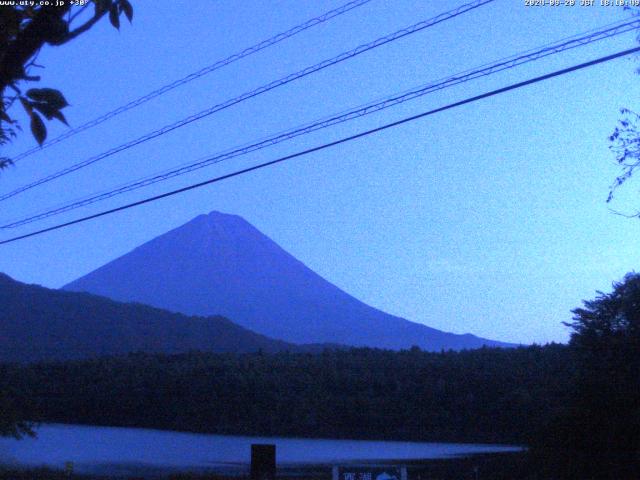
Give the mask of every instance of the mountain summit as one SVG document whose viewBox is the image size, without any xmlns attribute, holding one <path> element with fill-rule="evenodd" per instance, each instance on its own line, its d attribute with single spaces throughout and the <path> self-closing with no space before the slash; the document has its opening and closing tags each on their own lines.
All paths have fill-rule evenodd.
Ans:
<svg viewBox="0 0 640 480">
<path fill-rule="evenodd" d="M 236 323 L 264 335 L 295 343 L 330 343 L 398 349 L 416 345 L 427 350 L 477 348 L 483 346 L 509 346 L 499 342 L 483 339 L 469 334 L 461 335 L 444 332 L 388 314 L 367 305 L 338 288 L 315 273 L 242 218 L 214 211 L 207 215 L 200 215 L 189 222 L 154 239 L 63 287 L 67 290 L 84 291 L 126 302 L 137 302 L 189 315 L 223 315 Z"/>
</svg>

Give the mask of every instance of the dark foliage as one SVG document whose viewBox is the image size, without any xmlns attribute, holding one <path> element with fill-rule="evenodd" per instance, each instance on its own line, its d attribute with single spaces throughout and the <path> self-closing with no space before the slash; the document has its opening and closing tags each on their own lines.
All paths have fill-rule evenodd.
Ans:
<svg viewBox="0 0 640 480">
<path fill-rule="evenodd" d="M 78 6 L 69 1 L 56 5 L 52 2 L 17 2 L 12 6 L 8 5 L 0 6 L 0 146 L 9 142 L 20 128 L 18 122 L 9 114 L 9 110 L 16 102 L 21 104 L 29 119 L 31 131 L 39 145 L 46 140 L 47 130 L 42 117 L 48 120 L 56 119 L 66 124 L 66 120 L 61 110 L 69 105 L 62 93 L 57 90 L 49 88 L 22 90 L 22 83 L 39 81 L 40 77 L 31 73 L 33 69 L 42 67 L 35 62 L 42 47 L 64 45 L 87 31 L 103 17 L 107 15 L 114 28 L 119 28 L 119 18 L 123 13 L 131 22 L 133 14 L 132 6 L 128 0 L 90 0 L 83 6 Z M 3 156 L 0 160 L 0 170 L 11 164 L 11 160 Z M 93 12 L 89 15 L 87 10 L 91 5 Z"/>
<path fill-rule="evenodd" d="M 640 274 L 628 274 L 621 283 L 614 283 L 612 293 L 606 294 L 599 292 L 595 300 L 584 301 L 584 307 L 573 310 L 573 322 L 569 324 L 574 330 L 570 344 L 571 361 L 576 367 L 576 377 L 570 391 L 570 396 L 564 408 L 545 429 L 535 443 L 537 453 L 550 470 L 566 478 L 601 479 L 637 479 L 640 471 Z"/>
<path fill-rule="evenodd" d="M 428 353 L 415 349 L 397 352 L 371 349 L 327 350 L 319 354 L 215 354 L 193 353 L 173 356 L 140 354 L 75 362 L 4 366 L 1 381 L 34 402 L 29 419 L 41 421 L 156 428 L 228 434 L 243 434 L 484 442 L 528 442 L 528 433 L 559 407 L 571 372 L 566 360 L 567 348 L 559 345 L 510 349 L 483 349 L 459 352 Z"/>
<path fill-rule="evenodd" d="M 8 370 L 0 365 L 0 381 L 2 384 L 2 389 L 0 389 L 0 436 L 7 436 L 17 438 L 21 438 L 26 435 L 30 436 L 34 435 L 32 422 L 28 421 L 34 408 L 33 398 L 27 394 L 21 379 L 14 377 L 15 371 Z"/>
<path fill-rule="evenodd" d="M 606 202 L 612 202 L 615 191 L 632 177 L 634 173 L 640 166 L 640 135 L 638 123 L 640 119 L 637 113 L 625 108 L 620 110 L 622 116 L 614 131 L 609 138 L 610 144 L 610 148 L 616 157 L 616 163 L 621 167 L 621 172 L 611 185 L 608 197 Z M 636 216 L 640 214 L 635 214 L 631 216 Z"/>
</svg>

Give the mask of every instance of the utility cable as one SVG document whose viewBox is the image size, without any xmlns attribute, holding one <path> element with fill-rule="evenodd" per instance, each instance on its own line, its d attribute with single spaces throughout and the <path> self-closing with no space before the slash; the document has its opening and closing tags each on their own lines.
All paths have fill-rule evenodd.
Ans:
<svg viewBox="0 0 640 480">
<path fill-rule="evenodd" d="M 97 213 L 26 234 L 0 241 L 0 245 L 10 243 L 101 217 L 182 193 L 261 169 L 296 158 L 364 137 L 441 112 L 520 88 L 569 73 L 613 60 L 640 51 L 640 46 L 623 51 L 546 74 L 494 90 L 409 117 L 327 143 L 285 156 L 263 163 L 178 189 Z"/>
<path fill-rule="evenodd" d="M 125 143 L 28 184 L 7 193 L 0 195 L 0 201 L 4 201 L 21 193 L 58 178 L 69 174 L 123 151 L 199 120 L 244 101 L 334 65 L 391 42 L 423 30 L 489 3 L 496 0 L 476 0 L 462 6 L 383 37 L 332 58 L 311 66 L 219 104 Z"/>
<path fill-rule="evenodd" d="M 79 133 L 101 124 L 114 117 L 139 106 L 174 89 L 208 74 L 283 41 L 304 31 L 361 6 L 372 0 L 354 0 L 314 18 L 252 46 L 238 53 L 233 54 L 212 64 L 172 82 L 94 119 L 69 130 L 39 146 L 31 148 L 17 155 L 11 160 L 15 163 L 33 154 L 51 146 L 59 143 Z"/>
<path fill-rule="evenodd" d="M 525 53 L 517 54 L 477 68 L 465 71 L 391 97 L 334 115 L 244 146 L 203 158 L 195 162 L 187 164 L 102 192 L 2 225 L 0 229 L 14 228 L 89 205 L 175 177 L 240 156 L 316 131 L 341 123 L 365 116 L 452 86 L 519 66 L 542 58 L 640 28 L 640 19 L 630 21 L 620 22 L 606 29 L 596 31 L 580 36 L 573 36 L 568 40 L 561 40 L 537 50 L 529 50 Z"/>
</svg>

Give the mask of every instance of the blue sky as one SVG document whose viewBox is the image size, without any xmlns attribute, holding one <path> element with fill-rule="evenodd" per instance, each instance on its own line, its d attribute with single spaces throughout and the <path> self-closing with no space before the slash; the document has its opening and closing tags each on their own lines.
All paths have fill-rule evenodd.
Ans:
<svg viewBox="0 0 640 480">
<path fill-rule="evenodd" d="M 316 272 L 363 301 L 388 312 L 447 331 L 525 343 L 567 340 L 570 310 L 639 265 L 639 222 L 611 214 L 605 201 L 610 183 L 618 173 L 607 140 L 623 106 L 635 108 L 640 94 L 639 59 L 625 58 L 455 109 L 372 136 L 192 192 L 94 221 L 0 247 L 0 270 L 22 281 L 57 288 L 201 213 L 217 210 L 241 215 Z M 521 0 L 498 1 L 253 99 L 68 176 L 3 202 L 2 220 L 13 219 L 290 128 L 455 73 L 628 17 L 620 7 L 525 7 Z M 71 104 L 65 113 L 71 125 L 80 124 L 152 90 L 346 2 L 337 1 L 190 1 L 134 2 L 135 22 L 116 31 L 106 21 L 65 47 L 44 49 L 40 56 L 42 85 L 62 89 Z M 362 7 L 189 84 L 82 134 L 27 158 L 0 176 L 0 191 L 4 193 L 102 151 L 283 76 L 460 5 L 462 1 L 373 0 Z M 633 32 L 439 92 L 387 111 L 291 141 L 83 209 L 1 234 L 6 238 L 271 159 L 560 68 L 637 45 Z M 611 206 L 629 212 L 640 204 L 637 184 L 629 184 Z M 34 140 L 25 133 L 3 153 L 16 154 L 32 146 Z M 64 132 L 65 126 L 50 124 L 50 136 Z"/>
</svg>

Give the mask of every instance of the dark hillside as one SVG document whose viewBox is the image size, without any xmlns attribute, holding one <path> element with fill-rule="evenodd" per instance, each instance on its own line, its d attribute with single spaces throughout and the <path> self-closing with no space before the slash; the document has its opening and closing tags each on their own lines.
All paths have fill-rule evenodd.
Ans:
<svg viewBox="0 0 640 480">
<path fill-rule="evenodd" d="M 220 316 L 204 317 L 188 316 L 134 303 L 125 304 L 91 294 L 54 290 L 18 282 L 3 274 L 0 276 L 0 362 L 21 362 L 77 359 L 108 355 L 118 355 L 140 351 L 151 353 L 178 353 L 196 350 L 211 352 L 274 352 L 284 350 L 297 351 L 299 347 L 285 342 L 271 339 L 241 327 Z"/>
</svg>

